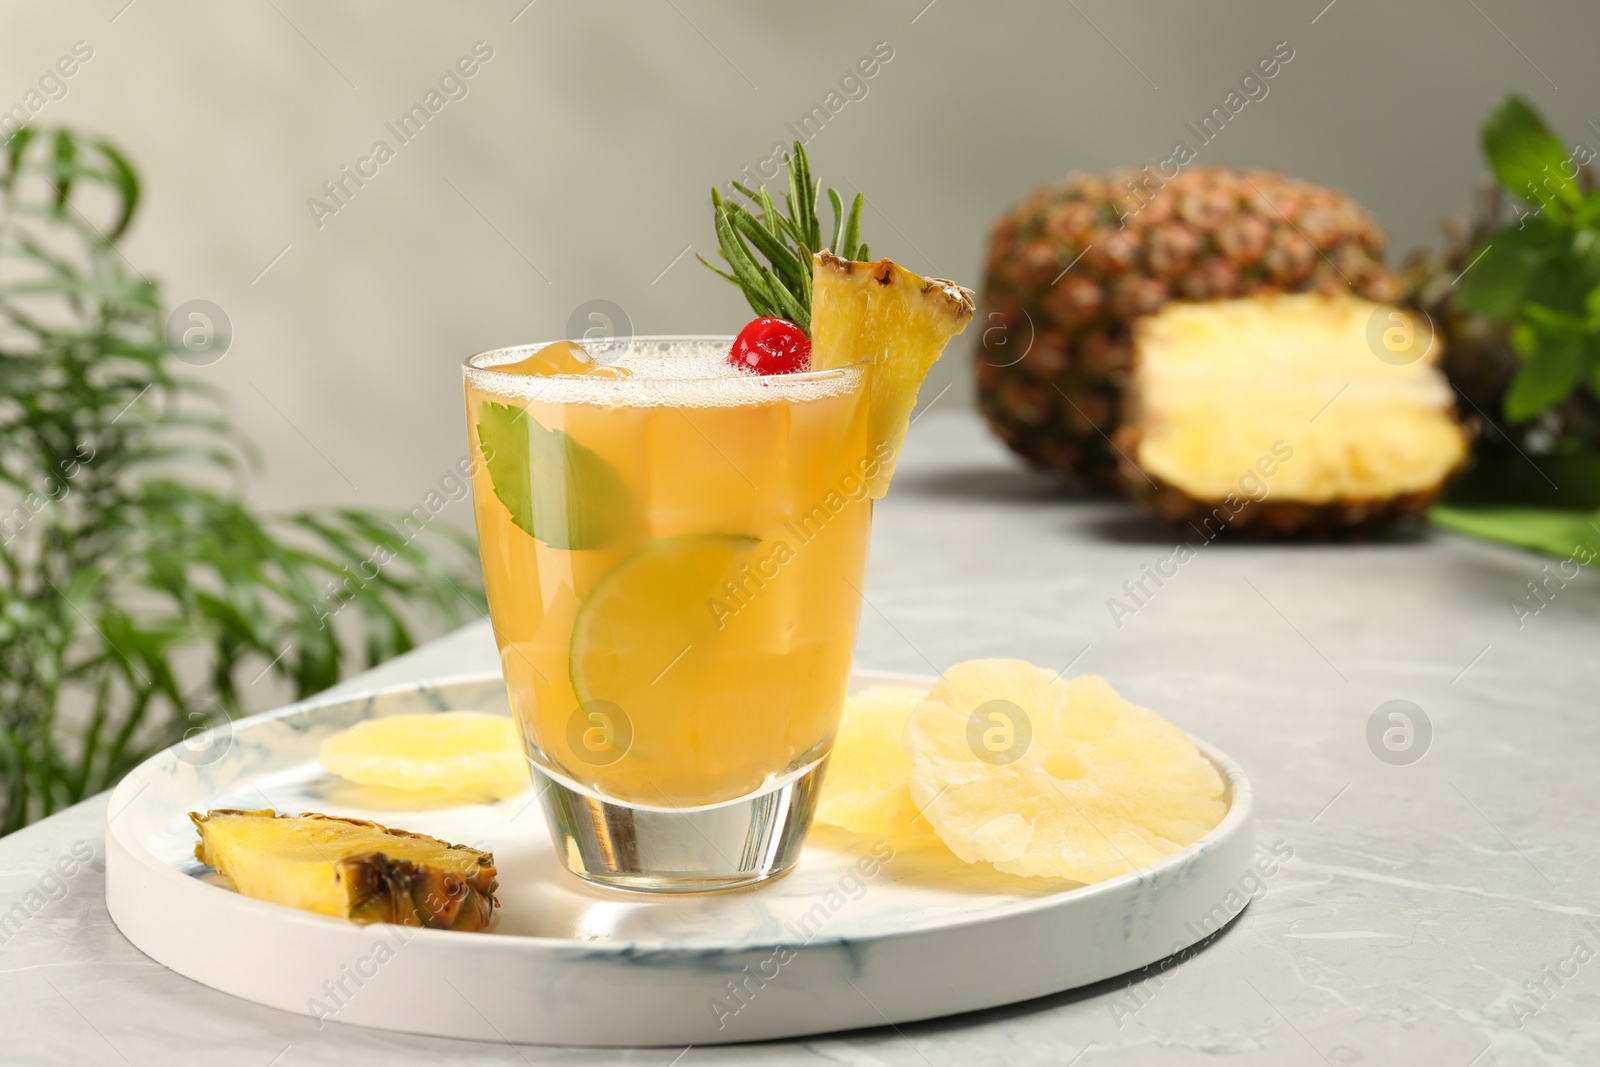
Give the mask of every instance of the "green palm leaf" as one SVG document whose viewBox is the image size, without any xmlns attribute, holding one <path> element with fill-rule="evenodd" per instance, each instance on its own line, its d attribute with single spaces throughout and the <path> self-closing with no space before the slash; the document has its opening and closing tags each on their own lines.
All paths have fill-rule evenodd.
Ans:
<svg viewBox="0 0 1600 1067">
<path fill-rule="evenodd" d="M 483 613 L 483 598 L 470 540 L 432 527 L 416 540 L 401 535 L 386 515 L 355 510 L 269 518 L 228 489 L 256 460 L 255 450 L 230 427 L 218 388 L 186 376 L 165 349 L 159 289 L 130 268 L 115 244 L 131 224 L 142 193 L 135 169 L 113 145 L 63 129 L 42 133 L 25 127 L 0 150 L 0 832 L 8 832 L 108 787 L 153 752 L 179 741 L 187 730 L 261 706 L 274 686 L 300 697 L 326 688 L 350 671 L 413 647 L 418 624 L 455 624 Z M 381 553 L 386 562 L 367 578 L 346 581 Z"/>
</svg>

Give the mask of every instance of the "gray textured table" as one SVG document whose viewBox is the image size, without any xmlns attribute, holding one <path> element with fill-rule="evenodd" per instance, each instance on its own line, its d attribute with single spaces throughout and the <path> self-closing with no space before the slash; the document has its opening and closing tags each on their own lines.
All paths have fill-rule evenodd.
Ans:
<svg viewBox="0 0 1600 1067">
<path fill-rule="evenodd" d="M 1207 544 L 1133 614 L 1114 620 L 1106 601 L 1172 551 L 1174 535 L 1113 501 L 1076 499 L 1022 473 L 969 415 L 935 409 L 916 424 L 893 494 L 879 506 L 857 662 L 875 668 L 933 672 L 964 658 L 1010 655 L 1106 677 L 1123 692 L 1220 746 L 1243 764 L 1259 791 L 1261 844 L 1283 856 L 1240 921 L 1198 955 L 1166 970 L 978 1015 L 790 1043 L 623 1052 L 453 1042 L 315 1022 L 224 996 L 165 970 L 123 940 L 103 907 L 102 796 L 0 841 L 0 914 L 17 902 L 42 902 L 0 946 L 0 1064 L 189 1064 L 291 1067 L 309 1064 L 741 1064 L 954 1065 L 993 1064 L 1425 1064 L 1431 1067 L 1600 1063 L 1600 773 L 1600 580 L 1584 572 L 1521 624 L 1509 606 L 1546 562 L 1537 557 L 1422 530 L 1376 543 L 1301 545 Z M 477 624 L 347 684 L 347 688 L 494 665 L 487 627 Z M 1388 700 L 1412 701 L 1432 724 L 1399 753 L 1368 740 L 1369 718 Z M 74 850 L 95 857 L 59 884 L 45 872 Z"/>
</svg>

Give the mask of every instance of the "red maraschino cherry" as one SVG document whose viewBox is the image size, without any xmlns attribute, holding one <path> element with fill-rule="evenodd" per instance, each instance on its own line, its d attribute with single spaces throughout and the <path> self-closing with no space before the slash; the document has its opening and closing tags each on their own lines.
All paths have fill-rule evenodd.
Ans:
<svg viewBox="0 0 1600 1067">
<path fill-rule="evenodd" d="M 810 362 L 811 340 L 799 326 L 782 318 L 762 317 L 749 322 L 736 337 L 728 357 L 730 364 L 764 375 L 784 374 L 807 370 Z"/>
</svg>

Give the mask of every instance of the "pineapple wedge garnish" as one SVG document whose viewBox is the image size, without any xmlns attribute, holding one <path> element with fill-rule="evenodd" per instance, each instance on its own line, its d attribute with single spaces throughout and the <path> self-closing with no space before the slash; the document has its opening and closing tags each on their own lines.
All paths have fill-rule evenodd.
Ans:
<svg viewBox="0 0 1600 1067">
<path fill-rule="evenodd" d="M 878 499 L 887 492 L 922 382 L 950 339 L 962 332 L 974 314 L 973 293 L 947 280 L 922 278 L 887 259 L 876 262 L 853 262 L 824 251 L 814 256 L 810 323 L 813 342 L 811 368 L 825 370 L 866 362 L 871 363 L 869 429 L 872 455 L 886 458 L 868 483 L 871 496 Z"/>
<path fill-rule="evenodd" d="M 242 895 L 360 923 L 384 922 L 409 926 L 468 931 L 484 930 L 492 916 L 497 885 L 494 857 L 490 853 L 362 820 L 310 813 L 297 816 L 277 815 L 272 809 L 250 810 L 216 809 L 203 814 L 189 813 L 201 836 L 194 853 L 200 861 L 221 871 Z"/>
</svg>

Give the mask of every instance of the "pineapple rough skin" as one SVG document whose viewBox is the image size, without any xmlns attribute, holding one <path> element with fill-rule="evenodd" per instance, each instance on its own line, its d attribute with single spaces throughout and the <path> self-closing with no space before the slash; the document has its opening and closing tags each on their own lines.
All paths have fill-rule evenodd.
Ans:
<svg viewBox="0 0 1600 1067">
<path fill-rule="evenodd" d="M 1224 530 L 1247 537 L 1315 537 L 1331 533 L 1373 529 L 1402 516 L 1421 515 L 1433 504 L 1449 479 L 1439 487 L 1390 498 L 1346 500 L 1317 504 L 1277 500 L 1251 501 L 1236 511 L 1223 501 L 1201 501 L 1157 476 L 1138 477 L 1130 463 L 1123 472 L 1127 495 L 1144 510 L 1172 524 L 1190 524 L 1209 541 Z"/>
<path fill-rule="evenodd" d="M 331 894 L 339 900 L 334 910 L 356 923 L 384 922 L 408 926 L 474 932 L 487 928 L 497 903 L 494 894 L 498 886 L 493 854 L 449 843 L 430 836 L 387 827 L 375 822 L 313 813 L 294 816 L 277 814 L 274 810 L 214 809 L 204 814 L 188 813 L 201 836 L 194 849 L 197 860 L 228 875 L 226 863 L 207 835 L 217 816 L 337 823 L 377 835 L 417 842 L 441 852 L 461 852 L 472 870 L 465 875 L 428 862 L 390 857 L 381 851 L 369 850 L 340 857 L 327 864 L 334 883 Z"/>
<path fill-rule="evenodd" d="M 1164 182 L 1148 170 L 1125 170 L 1102 176 L 1080 174 L 1038 190 L 1000 220 L 991 233 L 983 295 L 983 329 L 976 353 L 980 406 L 995 433 L 1034 467 L 1049 472 L 1080 475 L 1127 492 L 1150 488 L 1142 479 L 1120 477 L 1112 440 L 1122 419 L 1121 403 L 1132 360 L 1131 323 L 1175 299 L 1210 300 L 1276 292 L 1353 292 L 1380 303 L 1396 300 L 1405 290 L 1400 278 L 1382 265 L 1385 236 L 1365 209 L 1337 192 L 1271 172 L 1237 172 L 1215 167 L 1193 167 Z"/>
</svg>

